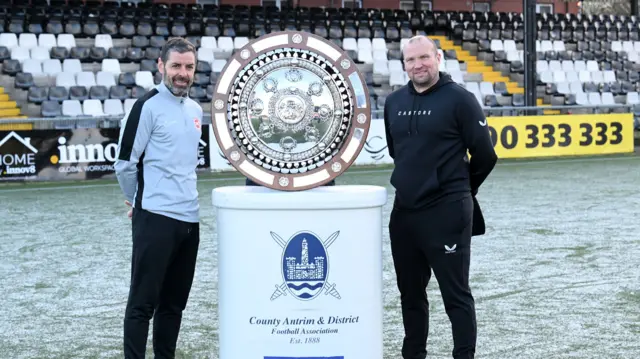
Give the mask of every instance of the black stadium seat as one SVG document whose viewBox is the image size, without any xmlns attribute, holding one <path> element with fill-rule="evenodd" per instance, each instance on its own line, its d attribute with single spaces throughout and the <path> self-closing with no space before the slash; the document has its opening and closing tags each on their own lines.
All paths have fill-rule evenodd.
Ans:
<svg viewBox="0 0 640 359">
<path fill-rule="evenodd" d="M 107 58 L 107 51 L 105 48 L 101 47 L 90 47 L 89 59 L 94 62 L 100 62 L 104 59 Z"/>
<path fill-rule="evenodd" d="M 92 86 L 89 91 L 89 95 L 88 95 L 90 99 L 97 99 L 103 101 L 109 98 L 109 91 L 105 86 L 97 85 L 96 86 Z"/>
<path fill-rule="evenodd" d="M 166 42 L 167 40 L 168 39 L 164 36 L 152 35 L 154 36 L 150 36 L 150 39 L 149 46 L 158 48 L 162 48 Z"/>
<path fill-rule="evenodd" d="M 11 57 L 11 53 L 9 49 L 5 46 L 0 46 L 0 61 L 4 61 L 10 59 Z"/>
<path fill-rule="evenodd" d="M 84 86 L 71 86 L 69 90 L 69 99 L 72 100 L 76 100 L 83 101 L 89 98 L 87 88 Z"/>
<path fill-rule="evenodd" d="M 135 85 L 135 75 L 132 73 L 126 72 L 128 73 L 123 73 L 119 74 L 118 79 L 118 84 L 126 87 L 131 87 Z"/>
<path fill-rule="evenodd" d="M 131 98 L 135 98 L 136 99 L 141 97 L 144 96 L 147 91 L 143 87 L 139 86 L 135 85 L 137 86 L 133 86 L 131 90 Z"/>
<path fill-rule="evenodd" d="M 127 61 L 136 62 L 140 62 L 144 57 L 144 52 L 141 48 L 135 47 L 129 47 L 126 51 L 126 59 Z"/>
<path fill-rule="evenodd" d="M 73 59 L 77 59 L 81 61 L 82 62 L 88 61 L 90 57 L 90 51 L 91 51 L 89 47 L 80 47 L 76 46 L 71 48 L 69 56 Z"/>
<path fill-rule="evenodd" d="M 154 72 L 158 71 L 157 62 L 157 61 L 146 59 L 140 61 L 140 71 L 149 71 Z"/>
<path fill-rule="evenodd" d="M 132 46 L 135 47 L 142 48 L 146 48 L 148 45 L 149 47 L 149 39 L 147 36 L 135 35 L 132 39 Z"/>
<path fill-rule="evenodd" d="M 34 79 L 32 74 L 30 73 L 26 73 L 20 72 L 15 75 L 15 87 L 21 89 L 28 89 L 33 86 L 34 86 Z"/>
<path fill-rule="evenodd" d="M 60 86 L 52 86 L 54 87 L 50 87 L 48 92 L 49 100 L 54 101 L 62 102 L 63 101 L 69 99 L 69 94 L 68 90 L 64 87 Z"/>
<path fill-rule="evenodd" d="M 119 35 L 126 38 L 130 38 L 136 34 L 136 29 L 133 21 L 127 20 L 125 20 L 120 24 L 119 29 Z"/>
<path fill-rule="evenodd" d="M 33 86 L 29 88 L 28 93 L 28 101 L 34 103 L 39 104 L 48 99 L 48 88 L 46 87 L 39 87 Z"/>
<path fill-rule="evenodd" d="M 116 59 L 120 62 L 126 62 L 127 56 L 127 47 L 115 46 L 111 47 L 108 51 L 108 58 Z"/>
<path fill-rule="evenodd" d="M 70 50 L 65 47 L 56 46 L 51 48 L 50 53 L 50 57 L 53 59 L 63 60 L 70 57 Z"/>
<path fill-rule="evenodd" d="M 211 70 L 211 66 L 208 62 L 202 61 L 197 61 L 196 68 L 196 72 L 201 73 L 211 73 L 212 69 Z"/>
<path fill-rule="evenodd" d="M 153 47 L 147 47 L 145 50 L 144 57 L 145 59 L 154 60 L 154 61 L 158 59 L 160 57 L 161 53 L 161 48 Z"/>
<path fill-rule="evenodd" d="M 112 86 L 109 90 L 109 98 L 113 99 L 124 100 L 130 97 L 126 87 L 124 86 L 118 85 L 116 86 Z"/>
<path fill-rule="evenodd" d="M 58 117 L 62 116 L 62 107 L 59 101 L 43 101 L 41 107 L 41 115 L 44 117 Z"/>
<path fill-rule="evenodd" d="M 47 23 L 45 30 L 46 33 L 54 34 L 57 35 L 63 33 L 64 33 L 64 28 L 62 22 L 58 19 L 56 19 L 50 18 Z"/>
</svg>

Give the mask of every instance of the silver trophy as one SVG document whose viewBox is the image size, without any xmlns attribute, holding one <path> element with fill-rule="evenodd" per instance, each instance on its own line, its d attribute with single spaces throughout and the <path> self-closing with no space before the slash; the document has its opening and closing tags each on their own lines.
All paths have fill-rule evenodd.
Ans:
<svg viewBox="0 0 640 359">
<path fill-rule="evenodd" d="M 370 125 L 371 115 L 367 86 L 355 63 L 343 50 L 330 41 L 307 32 L 286 31 L 271 33 L 255 39 L 236 51 L 221 72 L 212 100 L 212 126 L 218 145 L 232 166 L 244 175 L 260 185 L 277 190 L 294 191 L 306 190 L 323 185 L 340 175 L 355 161 L 366 140 Z"/>
</svg>

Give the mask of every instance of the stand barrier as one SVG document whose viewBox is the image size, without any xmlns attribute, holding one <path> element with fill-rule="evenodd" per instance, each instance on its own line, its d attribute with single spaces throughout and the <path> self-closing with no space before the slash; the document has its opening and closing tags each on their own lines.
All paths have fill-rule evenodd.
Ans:
<svg viewBox="0 0 640 359">
<path fill-rule="evenodd" d="M 382 314 L 382 208 L 388 200 L 385 187 L 369 186 L 339 186 L 323 187 L 301 192 L 283 192 L 261 187 L 232 186 L 213 189 L 212 200 L 217 212 L 218 264 L 219 286 L 218 298 L 219 322 L 219 359 L 383 359 Z"/>
</svg>

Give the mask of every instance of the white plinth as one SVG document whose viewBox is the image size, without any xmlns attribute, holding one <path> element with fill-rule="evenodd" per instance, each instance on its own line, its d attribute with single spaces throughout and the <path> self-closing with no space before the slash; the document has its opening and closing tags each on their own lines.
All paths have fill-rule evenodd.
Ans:
<svg viewBox="0 0 640 359">
<path fill-rule="evenodd" d="M 388 201 L 386 188 L 374 186 L 340 186 L 324 187 L 302 192 L 282 192 L 260 187 L 220 187 L 213 191 L 213 205 L 217 208 L 219 337 L 219 359 L 383 359 L 382 326 L 382 206 Z"/>
</svg>

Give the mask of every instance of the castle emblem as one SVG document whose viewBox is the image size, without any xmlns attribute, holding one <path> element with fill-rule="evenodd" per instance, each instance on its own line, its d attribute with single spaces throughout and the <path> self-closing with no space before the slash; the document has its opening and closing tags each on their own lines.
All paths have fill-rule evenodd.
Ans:
<svg viewBox="0 0 640 359">
<path fill-rule="evenodd" d="M 327 249 L 339 237 L 339 230 L 323 241 L 314 233 L 307 231 L 296 232 L 287 242 L 275 232 L 270 233 L 275 242 L 283 248 L 283 254 L 281 263 L 283 282 L 277 286 L 271 297 L 272 301 L 283 295 L 285 296 L 289 293 L 298 300 L 311 300 L 317 297 L 324 291 L 325 295 L 331 295 L 340 300 L 340 295 L 335 286 L 328 281 L 329 265 Z"/>
</svg>

